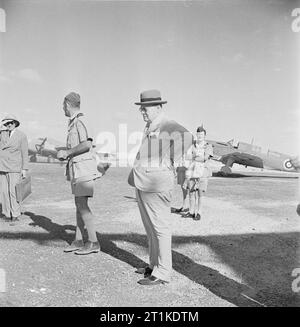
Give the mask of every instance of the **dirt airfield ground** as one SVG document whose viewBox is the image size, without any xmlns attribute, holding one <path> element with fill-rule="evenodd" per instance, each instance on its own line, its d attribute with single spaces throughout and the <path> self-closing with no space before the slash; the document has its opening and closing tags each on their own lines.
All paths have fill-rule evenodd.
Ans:
<svg viewBox="0 0 300 327">
<path fill-rule="evenodd" d="M 173 275 L 171 284 L 152 287 L 141 286 L 136 282 L 142 277 L 135 273 L 135 268 L 147 263 L 146 238 L 135 200 L 134 189 L 127 184 L 128 168 L 110 168 L 105 176 L 97 182 L 96 195 L 90 204 L 95 215 L 99 241 L 102 249 L 101 253 L 83 256 L 62 252 L 68 242 L 72 241 L 74 233 L 75 211 L 69 184 L 64 179 L 64 168 L 58 164 L 35 163 L 30 165 L 33 193 L 24 204 L 24 214 L 21 221 L 13 227 L 6 222 L 0 221 L 0 268 L 6 272 L 6 292 L 0 294 L 0 306 L 98 306 L 105 307 L 128 306 L 132 307 L 155 306 L 167 307 L 246 306 L 300 306 L 300 293 L 292 292 L 293 270 L 300 267 L 299 257 L 300 219 L 295 213 L 297 178 L 241 177 L 230 178 L 214 177 L 210 180 L 202 221 L 194 221 L 173 213 Z M 179 207 L 181 202 L 181 190 L 177 185 L 174 190 L 173 207 Z"/>
</svg>

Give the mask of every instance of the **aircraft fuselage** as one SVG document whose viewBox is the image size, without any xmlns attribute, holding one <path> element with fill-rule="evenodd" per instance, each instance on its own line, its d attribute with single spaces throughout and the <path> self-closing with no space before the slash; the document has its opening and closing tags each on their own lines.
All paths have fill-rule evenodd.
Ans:
<svg viewBox="0 0 300 327">
<path fill-rule="evenodd" d="M 226 169 L 223 169 L 224 171 L 229 172 L 234 163 L 246 166 L 284 171 L 292 172 L 296 172 L 298 170 L 291 164 L 291 156 L 281 153 L 269 150 L 266 154 L 261 151 L 261 147 L 255 145 L 242 142 L 239 142 L 237 146 L 233 146 L 231 142 L 220 142 L 208 140 L 206 141 L 213 146 L 214 155 L 214 159 L 220 161 L 225 165 Z"/>
</svg>

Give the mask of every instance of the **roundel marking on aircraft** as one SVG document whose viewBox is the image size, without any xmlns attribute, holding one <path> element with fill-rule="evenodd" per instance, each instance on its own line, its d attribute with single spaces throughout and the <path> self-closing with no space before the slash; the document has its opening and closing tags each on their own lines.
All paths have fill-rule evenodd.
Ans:
<svg viewBox="0 0 300 327">
<path fill-rule="evenodd" d="M 293 169 L 293 166 L 290 160 L 286 160 L 285 162 L 284 160 L 284 168 L 289 169 Z"/>
</svg>

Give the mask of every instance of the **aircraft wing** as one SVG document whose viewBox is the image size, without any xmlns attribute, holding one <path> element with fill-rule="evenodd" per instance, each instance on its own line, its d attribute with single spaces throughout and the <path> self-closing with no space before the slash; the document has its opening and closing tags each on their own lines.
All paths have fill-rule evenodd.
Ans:
<svg viewBox="0 0 300 327">
<path fill-rule="evenodd" d="M 37 151 L 35 151 L 32 149 L 28 148 L 28 155 L 32 156 L 30 155 L 36 155 L 37 153 Z"/>
<path fill-rule="evenodd" d="M 67 150 L 67 147 L 65 146 L 61 146 L 59 147 L 55 147 L 56 151 L 65 150 Z"/>
<path fill-rule="evenodd" d="M 259 157 L 251 154 L 240 152 L 232 152 L 234 153 L 227 154 L 222 156 L 219 160 L 220 161 L 226 165 L 229 162 L 236 163 L 241 165 L 255 167 L 259 168 L 263 168 L 263 162 L 262 158 Z"/>
<path fill-rule="evenodd" d="M 53 159 L 57 159 L 57 154 L 59 150 L 66 150 L 66 146 L 63 146 L 63 143 L 47 137 L 39 137 L 41 138 L 32 139 L 28 145 L 28 153 L 32 162 L 36 162 L 37 160 L 37 156 L 47 157 L 49 161 L 50 160 Z"/>
</svg>

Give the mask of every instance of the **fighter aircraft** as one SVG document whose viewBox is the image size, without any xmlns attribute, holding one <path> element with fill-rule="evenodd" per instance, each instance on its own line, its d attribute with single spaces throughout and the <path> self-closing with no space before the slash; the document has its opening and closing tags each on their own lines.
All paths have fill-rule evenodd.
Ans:
<svg viewBox="0 0 300 327">
<path fill-rule="evenodd" d="M 214 155 L 213 159 L 217 160 L 223 163 L 224 165 L 221 169 L 221 173 L 226 175 L 231 173 L 231 169 L 234 163 L 246 166 L 276 170 L 290 172 L 300 172 L 299 168 L 294 166 L 292 162 L 293 157 L 285 154 L 269 150 L 267 153 L 263 153 L 261 147 L 251 144 L 243 142 L 239 142 L 235 147 L 233 144 L 233 140 L 226 142 L 222 142 L 207 140 L 207 142 L 213 146 Z"/>
<path fill-rule="evenodd" d="M 28 151 L 28 153 L 30 157 L 30 161 L 33 162 L 37 162 L 37 156 L 47 157 L 47 161 L 49 162 L 53 162 L 57 157 L 57 153 L 59 150 L 63 150 L 67 148 L 61 144 L 63 143 L 46 137 L 42 137 L 33 140 L 29 142 Z"/>
<path fill-rule="evenodd" d="M 66 150 L 66 146 L 63 146 L 61 142 L 46 137 L 42 138 L 35 139 L 29 142 L 28 151 L 30 158 L 30 162 L 37 162 L 37 156 L 47 157 L 47 162 L 52 162 L 57 158 L 57 154 L 59 150 Z M 95 150 L 98 171 L 104 175 L 106 171 L 111 165 L 114 160 L 116 160 L 116 155 L 107 153 L 97 152 Z"/>
</svg>

